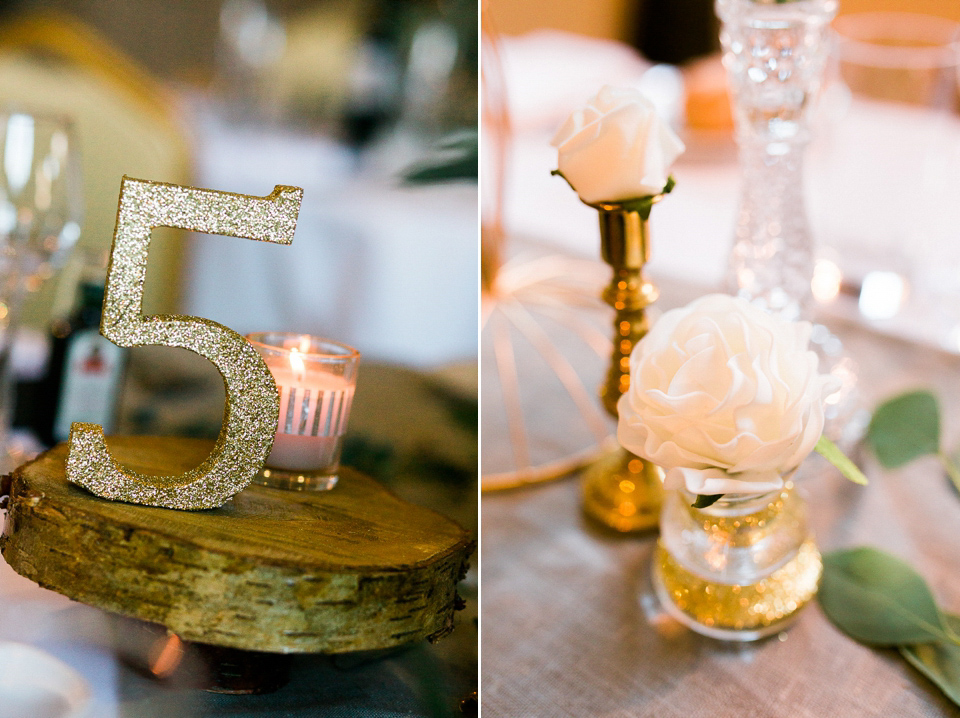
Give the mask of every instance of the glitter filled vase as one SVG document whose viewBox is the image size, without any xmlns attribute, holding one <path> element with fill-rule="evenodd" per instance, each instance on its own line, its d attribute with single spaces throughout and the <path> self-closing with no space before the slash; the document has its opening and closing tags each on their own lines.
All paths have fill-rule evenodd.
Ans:
<svg viewBox="0 0 960 718">
<path fill-rule="evenodd" d="M 697 633 L 719 639 L 742 642 L 756 640 L 783 630 L 815 595 L 822 570 L 821 556 L 808 526 L 806 504 L 788 480 L 782 490 L 753 495 L 727 495 L 709 507 L 699 509 L 692 506 L 695 496 L 684 490 L 667 492 L 661 518 L 661 534 L 653 563 L 654 587 L 665 611 Z"/>
</svg>

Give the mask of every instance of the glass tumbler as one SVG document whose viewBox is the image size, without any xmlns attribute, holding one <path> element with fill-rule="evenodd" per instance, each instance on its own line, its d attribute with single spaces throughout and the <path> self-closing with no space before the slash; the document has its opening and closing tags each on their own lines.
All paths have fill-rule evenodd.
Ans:
<svg viewBox="0 0 960 718">
<path fill-rule="evenodd" d="M 333 488 L 338 480 L 339 462 L 355 389 L 360 354 L 356 349 L 336 341 L 304 334 L 277 332 L 252 333 L 246 337 L 262 356 L 274 377 L 280 393 L 280 408 L 278 426 L 272 450 L 256 482 L 275 488 L 302 490 L 325 490 Z"/>
<path fill-rule="evenodd" d="M 960 61 L 960 24 L 947 19 L 910 13 L 876 12 L 838 16 L 833 25 L 831 77 L 823 104 L 823 129 L 814 147 L 811 171 L 814 224 L 823 240 L 838 256 L 846 285 L 858 291 L 860 312 L 869 320 L 883 321 L 901 314 L 912 317 L 925 334 L 945 336 L 951 324 L 960 322 L 960 314 L 953 311 L 960 296 L 960 213 L 955 200 L 960 187 L 960 118 L 957 114 Z"/>
</svg>

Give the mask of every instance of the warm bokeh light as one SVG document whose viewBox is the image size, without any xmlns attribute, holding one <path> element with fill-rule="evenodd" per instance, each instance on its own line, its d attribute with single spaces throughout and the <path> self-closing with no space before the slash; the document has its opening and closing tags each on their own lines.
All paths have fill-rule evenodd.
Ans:
<svg viewBox="0 0 960 718">
<path fill-rule="evenodd" d="M 874 271 L 869 273 L 864 277 L 858 303 L 861 314 L 868 319 L 875 320 L 889 319 L 895 316 L 905 304 L 908 293 L 908 284 L 902 276 L 894 272 L 888 271 Z"/>
<path fill-rule="evenodd" d="M 827 303 L 833 300 L 840 293 L 843 275 L 839 267 L 835 262 L 825 259 L 820 259 L 816 263 L 811 284 L 811 288 L 814 298 L 821 303 Z"/>
</svg>

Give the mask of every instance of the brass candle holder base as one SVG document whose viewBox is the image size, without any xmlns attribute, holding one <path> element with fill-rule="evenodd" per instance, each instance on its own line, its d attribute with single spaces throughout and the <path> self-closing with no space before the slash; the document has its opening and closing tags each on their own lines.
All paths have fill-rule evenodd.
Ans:
<svg viewBox="0 0 960 718">
<path fill-rule="evenodd" d="M 586 514 L 606 526 L 620 532 L 634 532 L 655 529 L 658 525 L 663 496 L 661 470 L 653 464 L 643 460 L 619 446 L 603 455 L 584 471 L 582 481 L 582 507 Z"/>
</svg>

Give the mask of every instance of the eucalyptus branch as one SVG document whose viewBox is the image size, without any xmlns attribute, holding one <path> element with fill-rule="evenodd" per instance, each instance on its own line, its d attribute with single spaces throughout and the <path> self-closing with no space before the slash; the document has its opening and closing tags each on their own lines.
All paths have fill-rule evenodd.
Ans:
<svg viewBox="0 0 960 718">
<path fill-rule="evenodd" d="M 945 452 L 941 450 L 936 453 L 947 474 L 957 491 L 960 492 L 960 466 Z"/>
<path fill-rule="evenodd" d="M 844 477 L 857 484 L 862 485 L 868 485 L 868 480 L 861 470 L 827 437 L 822 435 L 818 441 L 814 450 L 826 459 L 838 469 Z"/>
</svg>

